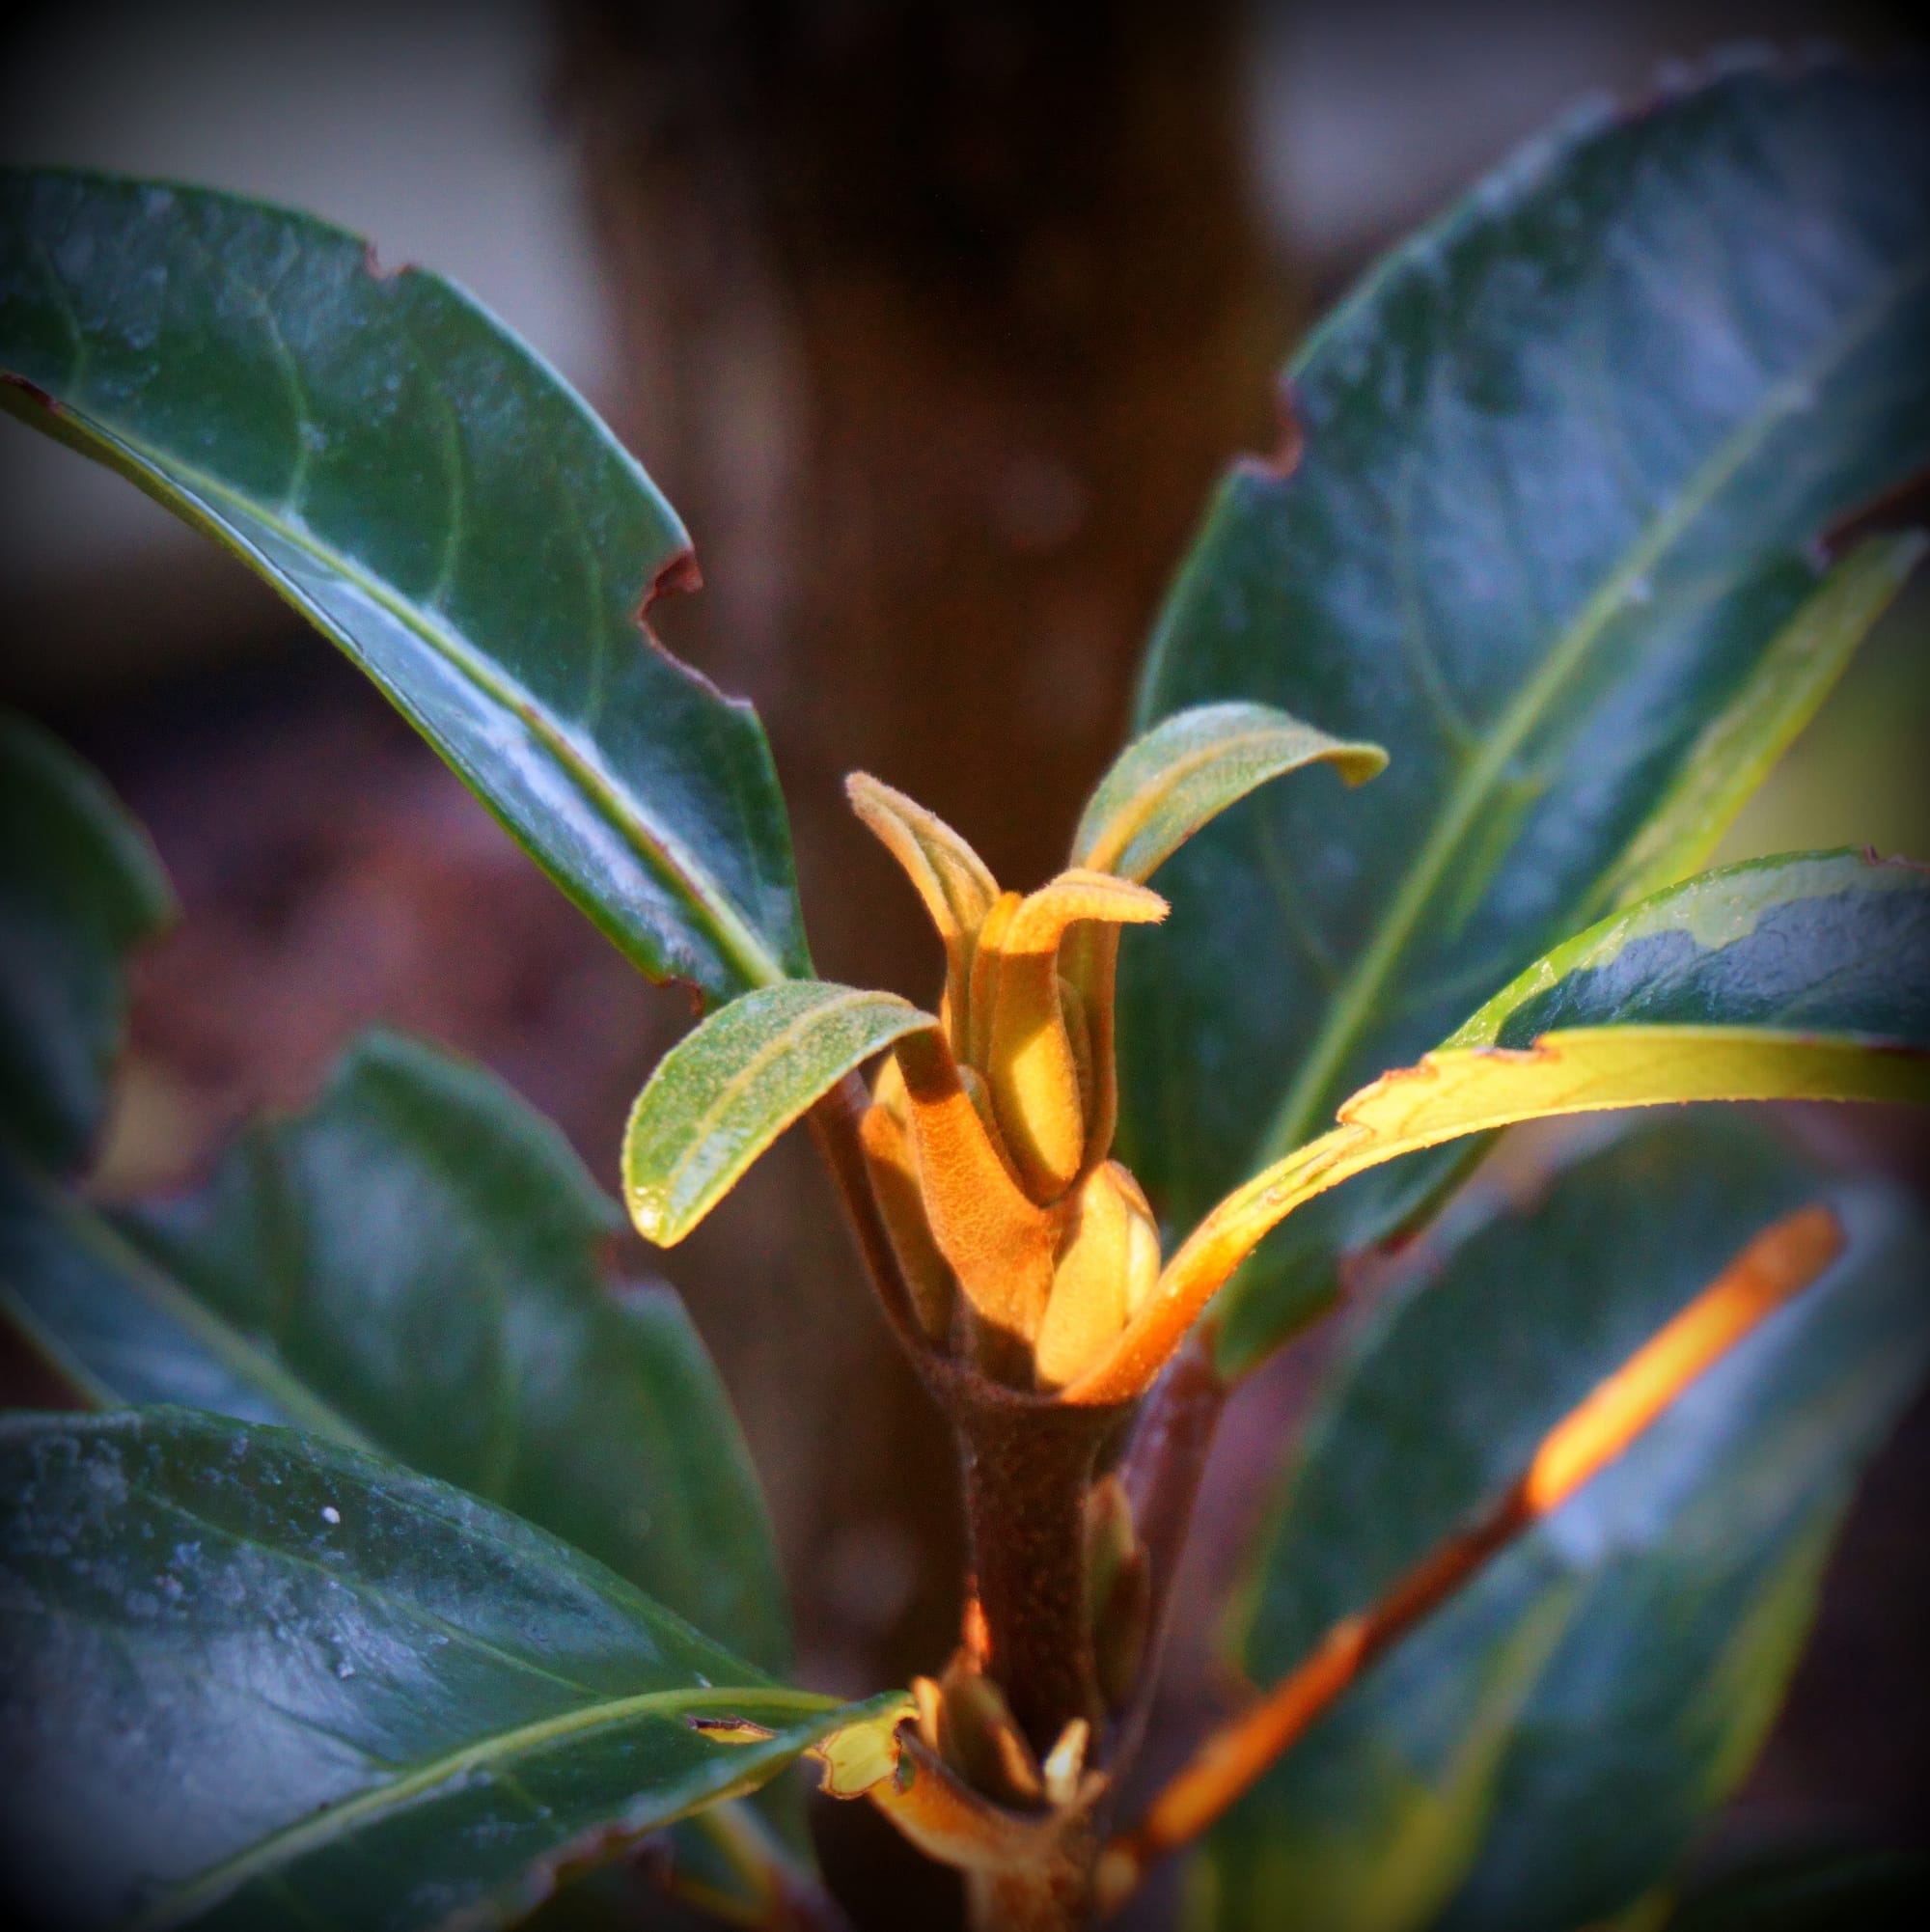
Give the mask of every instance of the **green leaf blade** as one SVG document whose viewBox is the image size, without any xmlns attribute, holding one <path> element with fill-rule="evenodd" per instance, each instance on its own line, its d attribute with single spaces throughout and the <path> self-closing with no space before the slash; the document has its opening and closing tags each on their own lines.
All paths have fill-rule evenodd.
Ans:
<svg viewBox="0 0 1930 1932">
<path fill-rule="evenodd" d="M 622 1160 L 626 1201 L 640 1232 L 663 1247 L 678 1242 L 706 1215 L 770 1143 L 843 1077 L 896 1039 L 938 1022 L 897 996 L 815 981 L 800 981 L 758 990 L 721 1008 L 667 1054 L 635 1103 L 624 1138 Z"/>
<path fill-rule="evenodd" d="M 10 1510 L 0 1535 L 21 1669 L 11 1674 L 4 1719 L 14 1778 L 0 1804 L 13 1870 L 76 1926 L 119 1921 L 295 1927 L 323 1919 L 403 1931 L 463 1915 L 501 1925 L 541 1898 L 564 1856 L 607 1855 L 676 1816 L 759 1784 L 828 1730 L 871 1713 L 774 1684 L 567 1546 L 454 1489 L 315 1439 L 175 1410 L 95 1419 L 15 1418 L 0 1426 Z M 747 1744 L 718 1743 L 689 1720 L 739 1717 L 773 1733 Z"/>
<path fill-rule="evenodd" d="M 417 269 L 376 273 L 362 240 L 318 221 L 214 193 L 80 174 L 14 172 L 0 192 L 0 401 L 28 422 L 112 465 L 235 551 L 371 675 L 550 874 L 648 974 L 688 980 L 712 1003 L 810 967 L 795 900 L 787 827 L 768 748 L 755 717 L 640 635 L 639 617 L 657 588 L 690 574 L 688 538 L 653 485 L 563 381 L 450 285 Z"/>
<path fill-rule="evenodd" d="M 1920 1269 L 1930 1232 L 1914 1207 L 1884 1188 L 1824 1178 L 1751 1120 L 1704 1115 L 1630 1128 L 1604 1145 L 1571 1146 L 1541 1199 L 1498 1190 L 1455 1212 L 1337 1371 L 1273 1514 L 1237 1641 L 1240 1665 L 1264 1683 L 1288 1670 L 1329 1623 L 1368 1606 L 1421 1554 L 1501 1493 L 1557 1421 L 1703 1287 L 1768 1224 L 1821 1198 L 1844 1225 L 1847 1248 L 1822 1278 L 1683 1395 L 1635 1446 L 1398 1644 L 1236 1812 L 1211 1853 L 1224 1890 L 1249 1905 L 1228 1926 L 1264 1923 L 1257 1883 L 1329 1890 L 1333 1927 L 1432 1925 L 1506 1932 L 1600 1921 L 1668 1877 L 1704 1815 L 1744 1774 L 1778 1705 L 1812 1612 L 1818 1573 L 1854 1479 L 1930 1363 Z M 1546 1613 L 1558 1628 L 1492 1750 L 1489 1689 L 1527 1619 Z M 1420 1911 L 1390 1919 L 1374 1913 L 1385 1873 L 1405 1859 Z M 1427 1834 L 1450 1795 L 1474 1829 L 1447 1841 Z M 1443 1773 L 1473 1755 L 1479 1788 L 1453 1792 Z"/>
<path fill-rule="evenodd" d="M 1530 968 L 1417 1065 L 1393 1070 L 1343 1102 L 1336 1127 L 1236 1190 L 1211 1211 L 1169 1268 L 1170 1275 L 1225 1283 L 1209 1314 L 1226 1372 L 1241 1372 L 1279 1336 L 1279 1298 L 1265 1271 L 1231 1271 L 1274 1228 L 1360 1174 L 1517 1122 L 1560 1115 L 1692 1101 L 1809 1098 L 1930 1104 L 1930 871 L 1911 864 L 1841 853 L 1784 856 L 1723 868 L 1662 892 L 1583 932 Z"/>
<path fill-rule="evenodd" d="M 305 1428 L 395 1457 L 527 1517 L 583 1549 L 764 1668 L 783 1670 L 791 1656 L 785 1594 L 768 1516 L 725 1392 L 682 1307 L 664 1289 L 611 1292 L 597 1252 L 621 1220 L 557 1132 L 490 1075 L 415 1040 L 374 1033 L 351 1047 L 308 1113 L 251 1128 L 200 1193 L 108 1219 L 23 1170 L 0 1163 L 0 1288 L 13 1313 L 95 1402 L 188 1404 Z"/>
<path fill-rule="evenodd" d="M 1278 787 L 1204 830 L 1161 874 L 1173 918 L 1125 950 L 1120 1025 L 1125 1157 L 1174 1231 L 1185 1231 L 1231 1184 L 1313 1132 L 1344 1095 L 1423 1047 L 1622 889 L 1656 814 L 1677 813 L 1711 719 L 1734 712 L 1824 579 L 1812 539 L 1930 460 L 1930 377 L 1915 345 L 1930 324 L 1930 140 L 1921 77 L 1822 66 L 1731 71 L 1614 119 L 1596 113 L 1536 145 L 1388 261 L 1310 341 L 1290 371 L 1300 450 L 1292 465 L 1242 465 L 1224 483 L 1160 621 L 1143 685 L 1140 726 L 1201 702 L 1260 701 L 1389 749 L 1389 773 L 1358 794 Z M 1336 1254 L 1380 1236 L 1424 1194 L 1412 1175 L 1353 1190 L 1285 1237 L 1268 1287 L 1283 1301 L 1331 1280 Z M 1702 803 L 1725 812 L 1764 761 L 1762 735 L 1740 731 L 1723 751 L 1736 763 Z"/>
<path fill-rule="evenodd" d="M 120 1045 L 125 1002 L 121 970 L 125 953 L 171 924 L 176 910 L 172 891 L 152 848 L 94 774 L 28 721 L 0 712 L 0 851 L 8 855 L 0 876 L 0 1128 L 32 1157 L 59 1173 L 78 1168 L 96 1139 L 105 1109 L 108 1074 Z"/>
<path fill-rule="evenodd" d="M 1070 863 L 1144 882 L 1193 835 L 1218 814 L 1267 782 L 1316 761 L 1331 762 L 1351 788 L 1381 772 L 1387 756 L 1378 746 L 1339 740 L 1273 707 L 1252 704 L 1200 705 L 1170 716 L 1122 751 L 1093 792 L 1075 834 Z"/>
</svg>

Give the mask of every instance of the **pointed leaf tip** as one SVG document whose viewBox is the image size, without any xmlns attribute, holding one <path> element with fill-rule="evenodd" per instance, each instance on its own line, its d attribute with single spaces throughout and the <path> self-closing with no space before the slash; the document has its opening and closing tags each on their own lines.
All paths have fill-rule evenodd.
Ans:
<svg viewBox="0 0 1930 1932">
<path fill-rule="evenodd" d="M 1351 788 L 1375 776 L 1388 764 L 1387 752 L 1373 743 L 1338 739 L 1276 707 L 1248 702 L 1193 706 L 1169 717 L 1124 749 L 1096 788 L 1081 819 L 1073 846 L 1073 864 L 1144 881 L 1204 824 L 1263 784 L 1315 762 L 1331 763 Z"/>
</svg>

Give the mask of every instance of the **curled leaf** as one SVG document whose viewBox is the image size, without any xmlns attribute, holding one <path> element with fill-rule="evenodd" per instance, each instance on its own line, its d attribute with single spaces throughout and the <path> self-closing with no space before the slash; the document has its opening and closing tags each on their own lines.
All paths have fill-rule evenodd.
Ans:
<svg viewBox="0 0 1930 1932">
<path fill-rule="evenodd" d="M 905 1035 L 937 1027 L 937 1020 L 896 996 L 806 980 L 758 989 L 720 1008 L 666 1055 L 631 1110 L 622 1150 L 624 1195 L 634 1221 L 646 1237 L 666 1248 L 685 1238 L 778 1135 L 861 1063 Z"/>
<path fill-rule="evenodd" d="M 968 985 L 973 948 L 979 928 L 1000 893 L 997 883 L 972 847 L 945 822 L 910 797 L 859 771 L 846 778 L 846 791 L 854 812 L 886 846 L 916 887 L 944 943 L 947 954 L 949 991 L 954 1003 L 963 999 Z"/>
<path fill-rule="evenodd" d="M 1059 965 L 1061 942 L 1075 924 L 1153 924 L 1166 917 L 1166 901 L 1142 886 L 1097 872 L 1076 869 L 1062 874 L 1021 901 L 994 942 L 989 933 L 981 946 L 981 959 L 995 953 L 986 1075 L 1003 1136 L 1034 1199 L 1055 1201 L 1068 1188 L 1086 1161 L 1089 1137 L 1086 1090 L 1102 1078 L 1110 1085 L 1110 1055 L 1103 1075 L 1089 1036 L 1090 1016 L 1082 993 L 1078 1003 L 1088 1028 L 1087 1081 L 1081 1086 L 1078 1052 L 1067 1029 Z"/>
<path fill-rule="evenodd" d="M 1268 781 L 1320 760 L 1332 764 L 1351 787 L 1371 779 L 1387 765 L 1388 756 L 1377 744 L 1338 739 L 1271 705 L 1237 702 L 1196 705 L 1171 715 L 1126 747 L 1101 781 L 1082 815 L 1072 849 L 1072 864 L 1143 881 L 1209 820 Z"/>
<path fill-rule="evenodd" d="M 861 1798 L 877 1786 L 896 1779 L 901 1754 L 896 1726 L 917 1713 L 909 1694 L 881 1695 L 868 1705 L 854 1707 L 862 1714 L 821 1735 L 806 1753 L 822 1766 L 821 1789 L 829 1796 L 840 1799 Z"/>
</svg>

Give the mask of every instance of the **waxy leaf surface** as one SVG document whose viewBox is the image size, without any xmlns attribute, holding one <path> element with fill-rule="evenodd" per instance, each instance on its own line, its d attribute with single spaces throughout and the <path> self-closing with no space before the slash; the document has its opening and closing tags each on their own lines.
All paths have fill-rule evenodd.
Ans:
<svg viewBox="0 0 1930 1932">
<path fill-rule="evenodd" d="M 98 1134 L 112 1062 L 119 1050 L 124 1005 L 121 964 L 126 952 L 171 921 L 174 896 L 150 847 L 96 776 L 49 736 L 23 719 L 0 713 L 0 1129 L 22 1152 L 58 1172 L 80 1166 Z"/>
<path fill-rule="evenodd" d="M 555 1130 L 484 1071 L 400 1036 L 374 1034 L 352 1047 L 311 1112 L 250 1128 L 200 1195 L 107 1219 L 23 1170 L 0 1172 L 0 1292 L 14 1316 L 100 1403 L 181 1403 L 315 1429 L 393 1457 L 513 1510 L 577 1545 L 763 1668 L 784 1669 L 790 1655 L 784 1594 L 767 1517 L 725 1393 L 681 1306 L 664 1289 L 612 1293 L 597 1255 L 621 1219 Z"/>
<path fill-rule="evenodd" d="M 937 1026 L 935 1019 L 894 995 L 816 981 L 798 981 L 758 990 L 718 1010 L 666 1055 L 635 1103 L 625 1133 L 622 1160 L 625 1196 L 635 1224 L 648 1238 L 665 1247 L 679 1241 L 703 1218 L 775 1138 L 863 1062 L 909 1033 Z"/>
<path fill-rule="evenodd" d="M 1202 831 L 1160 874 L 1173 917 L 1124 949 L 1121 1148 L 1172 1232 L 1183 1233 L 1230 1186 L 1320 1130 L 1343 1096 L 1437 1041 L 1462 1014 L 1628 889 L 1658 884 L 1655 866 L 1695 864 L 1789 721 L 1708 741 L 1712 721 L 1744 713 L 1825 574 L 1812 539 L 1930 460 L 1930 97 L 1921 69 L 1881 75 L 1815 63 L 1725 71 L 1704 86 L 1663 88 L 1635 112 L 1586 114 L 1529 148 L 1384 262 L 1310 339 L 1288 372 L 1297 452 L 1278 464 L 1241 463 L 1223 483 L 1158 625 L 1144 679 L 1139 728 L 1201 702 L 1257 701 L 1390 752 L 1389 771 L 1355 794 L 1317 785 L 1275 786 Z M 1335 1198 L 1256 1257 L 1282 1332 L 1331 1277 L 1335 1252 L 1385 1232 L 1441 1173 L 1420 1164 Z M 1819 683 L 1842 661 L 1841 635 L 1812 623 Z M 1683 787 L 1699 782 L 1706 811 L 1685 833 Z M 1648 831 L 1660 814 L 1685 848 Z"/>
<path fill-rule="evenodd" d="M 57 171 L 8 171 L 0 180 L 0 402 L 27 422 L 129 476 L 158 501 L 217 538 L 314 621 L 367 672 L 553 877 L 646 973 L 690 980 L 710 1004 L 810 967 L 795 898 L 787 824 L 767 744 L 753 712 L 653 646 L 639 619 L 654 591 L 692 576 L 687 535 L 646 475 L 557 374 L 458 290 L 424 270 L 378 270 L 365 241 L 319 220 L 208 191 Z"/>
<path fill-rule="evenodd" d="M 1236 1645 L 1240 1668 L 1264 1684 L 1285 1674 L 1332 1622 L 1367 1607 L 1430 1548 L 1496 1501 L 1557 1422 L 1711 1282 L 1765 1227 L 1820 1199 L 1838 1216 L 1847 1244 L 1824 1274 L 1681 1394 L 1618 1460 L 1511 1545 L 1369 1671 L 1227 1819 L 1210 1845 L 1225 1928 L 1262 1926 L 1279 1898 L 1319 1899 L 1322 1927 L 1549 1932 L 1603 1921 L 1669 1876 L 1702 1818 L 1742 1778 L 1773 1715 L 1809 1622 L 1819 1572 L 1852 1483 L 1930 1363 L 1930 1310 L 1919 1285 L 1930 1235 L 1918 1211 L 1881 1187 L 1826 1178 L 1748 1118 L 1702 1114 L 1626 1129 L 1606 1146 L 1571 1145 L 1545 1194 L 1482 1188 L 1454 1210 L 1360 1337 L 1314 1417 L 1267 1531 Z M 1547 1627 L 1538 1657 L 1522 1646 L 1537 1620 Z"/>
<path fill-rule="evenodd" d="M 547 1894 L 559 1867 L 608 1856 L 671 1819 L 758 1784 L 844 1723 L 888 1722 L 902 1697 L 856 1707 L 778 1686 L 571 1547 L 462 1492 L 317 1438 L 177 1410 L 100 1418 L 25 1417 L 0 1422 L 0 1591 L 8 1610 L 10 1658 L 0 1706 L 9 1776 L 0 1797 L 5 1883 L 36 1922 L 289 1928 L 339 1923 L 377 1932 L 510 1922 Z"/>
<path fill-rule="evenodd" d="M 1392 1072 L 1343 1103 L 1338 1126 L 1231 1196 L 1195 1233 L 1198 1252 L 1242 1253 L 1269 1227 L 1349 1176 L 1424 1148 L 1537 1117 L 1680 1101 L 1822 1098 L 1930 1102 L 1930 869 L 1841 852 L 1751 861 L 1681 883 L 1592 926 L 1530 968 L 1417 1066 Z M 1251 1362 L 1272 1334 L 1263 1277 L 1238 1275 L 1211 1311 L 1229 1366 Z"/>
</svg>

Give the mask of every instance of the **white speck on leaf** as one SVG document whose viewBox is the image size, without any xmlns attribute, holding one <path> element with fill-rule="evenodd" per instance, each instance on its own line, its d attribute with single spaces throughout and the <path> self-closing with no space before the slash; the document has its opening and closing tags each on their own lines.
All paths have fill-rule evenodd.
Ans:
<svg viewBox="0 0 1930 1932">
<path fill-rule="evenodd" d="M 334 1504 L 324 1505 L 320 1513 L 324 1522 L 332 1526 L 341 1524 L 342 1519 L 341 1512 Z"/>
</svg>

